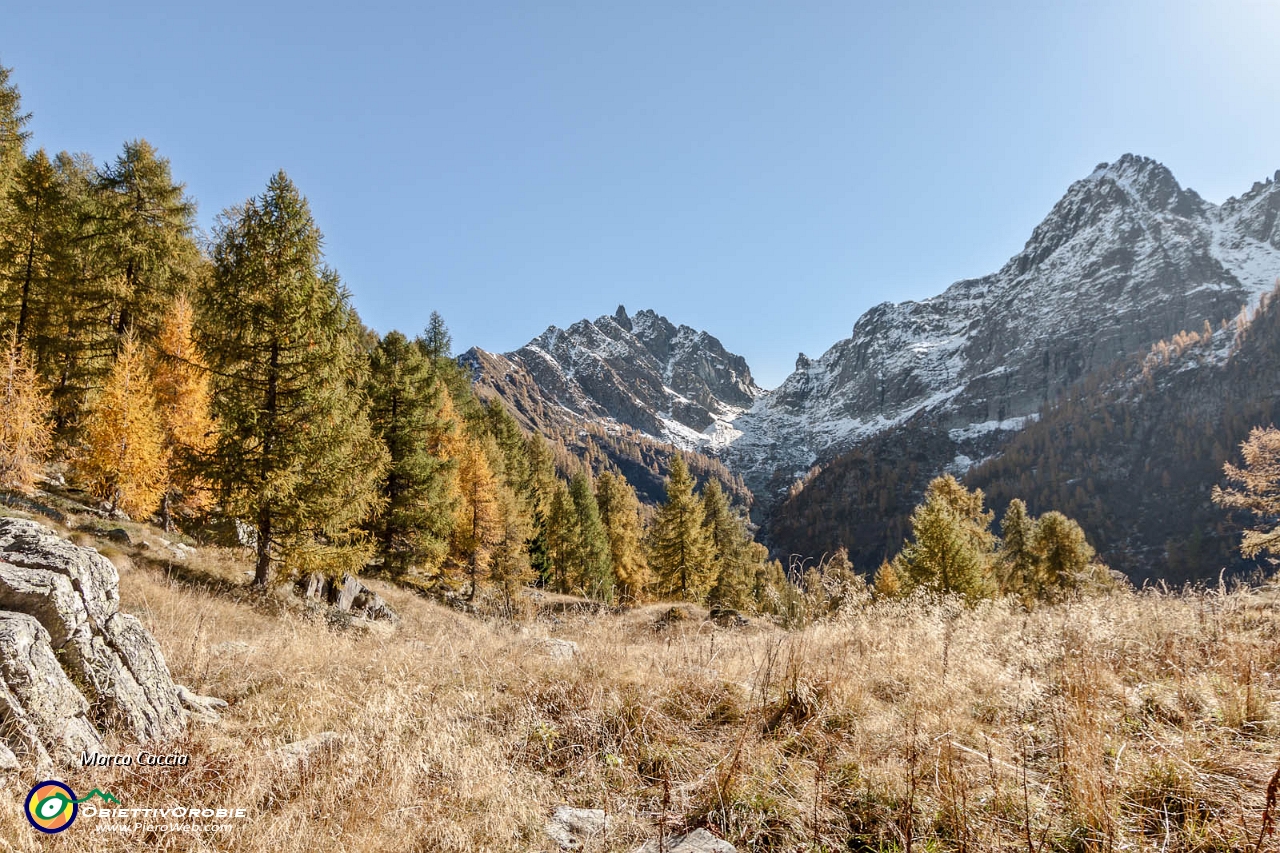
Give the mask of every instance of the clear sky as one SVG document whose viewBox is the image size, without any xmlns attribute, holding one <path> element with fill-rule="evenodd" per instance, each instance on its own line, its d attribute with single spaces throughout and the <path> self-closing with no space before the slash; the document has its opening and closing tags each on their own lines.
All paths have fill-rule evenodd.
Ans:
<svg viewBox="0 0 1280 853">
<path fill-rule="evenodd" d="M 284 167 L 311 201 L 331 263 L 342 275 L 366 324 L 418 332 L 436 308 L 451 326 L 457 348 L 513 349 L 553 324 L 644 306 L 712 333 L 747 358 L 761 384 L 772 388 L 790 372 L 798 350 L 816 356 L 849 332 L 860 313 L 880 301 L 924 298 L 958 279 L 994 271 L 1017 250 L 1070 182 L 1127 151 L 1153 156 L 1212 202 L 1239 194 L 1280 168 L 1280 2 L 931 3 L 557 2 L 346 5 L 319 0 L 306 4 L 13 4 L 0 15 L 0 63 L 14 68 L 38 145 L 112 158 L 128 138 L 151 140 L 196 199 L 205 228 L 222 208 L 262 191 L 270 174 Z"/>
</svg>

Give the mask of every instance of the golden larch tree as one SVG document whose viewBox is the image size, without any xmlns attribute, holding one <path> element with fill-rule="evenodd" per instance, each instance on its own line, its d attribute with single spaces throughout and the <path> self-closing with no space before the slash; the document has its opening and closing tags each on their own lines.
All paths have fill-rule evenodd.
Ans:
<svg viewBox="0 0 1280 853">
<path fill-rule="evenodd" d="M 163 435 L 169 480 L 165 495 L 166 522 L 169 500 L 176 493 L 186 505 L 197 508 L 203 504 L 200 485 L 191 464 L 212 446 L 215 436 L 215 428 L 210 412 L 209 377 L 193 341 L 194 310 L 184 295 L 175 299 L 165 317 L 157 339 L 152 367 L 153 386 Z"/>
<path fill-rule="evenodd" d="M 163 429 L 150 376 L 139 345 L 130 333 L 124 338 L 115 364 L 105 386 L 91 407 L 85 423 L 83 452 L 77 463 L 78 470 L 94 497 L 133 515 L 145 515 L 156 509 L 166 486 L 167 471 Z"/>
<path fill-rule="evenodd" d="M 51 420 L 52 400 L 38 378 L 32 359 L 17 342 L 15 334 L 10 333 L 5 340 L 4 354 L 0 358 L 0 488 L 29 494 L 33 491 L 37 478 L 50 450 L 52 430 Z"/>
<path fill-rule="evenodd" d="M 494 549 L 501 541 L 504 533 L 502 513 L 498 493 L 499 484 L 489 460 L 490 454 L 496 452 L 491 437 L 480 440 L 467 436 L 464 441 L 458 460 L 458 478 L 461 496 L 461 506 L 453 536 L 455 558 L 462 566 L 469 579 L 468 601 L 475 597 L 480 581 L 487 579 Z"/>
<path fill-rule="evenodd" d="M 1245 531 L 1241 547 L 1242 555 L 1248 560 L 1263 552 L 1280 553 L 1280 524 L 1275 524 L 1275 520 L 1280 514 L 1280 431 L 1273 426 L 1266 428 L 1255 427 L 1246 441 L 1240 445 L 1245 465 L 1241 468 L 1229 463 L 1223 466 L 1226 478 L 1233 485 L 1225 489 L 1215 485 L 1212 495 L 1215 502 L 1224 507 L 1249 510 L 1259 519 L 1259 525 Z"/>
</svg>

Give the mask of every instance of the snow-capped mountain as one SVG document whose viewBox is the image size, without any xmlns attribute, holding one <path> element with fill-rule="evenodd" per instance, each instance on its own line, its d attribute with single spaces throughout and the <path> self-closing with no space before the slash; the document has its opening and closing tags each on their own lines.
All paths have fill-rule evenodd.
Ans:
<svg viewBox="0 0 1280 853">
<path fill-rule="evenodd" d="M 1280 177 L 1256 184 L 1247 194 L 1215 206 L 1179 184 L 1167 168 L 1149 158 L 1127 155 L 1074 183 L 1034 231 L 1023 250 L 990 276 L 957 282 L 940 295 L 922 301 L 877 305 L 857 320 L 850 338 L 838 342 L 816 360 L 800 356 L 794 374 L 731 423 L 740 434 L 721 455 L 766 502 L 811 466 L 909 420 L 947 429 L 956 446 L 951 465 L 961 470 L 1001 434 L 1022 428 L 1061 389 L 1092 371 L 1182 330 L 1200 330 L 1206 322 L 1215 328 L 1274 286 L 1280 271 Z"/>
<path fill-rule="evenodd" d="M 471 367 L 481 396 L 499 395 L 530 426 L 541 426 L 558 415 L 600 422 L 622 424 L 654 438 L 689 450 L 722 448 L 738 435 L 729 425 L 762 394 L 742 357 L 728 352 L 714 336 L 683 325 L 676 326 L 650 309 L 631 316 L 620 305 L 614 315 L 576 322 L 566 330 L 553 326 L 515 352 L 500 355 L 473 348 L 460 358 Z"/>
<path fill-rule="evenodd" d="M 536 429 L 586 423 L 623 439 L 622 432 L 718 457 L 754 491 L 766 521 L 799 477 L 849 451 L 862 447 L 882 467 L 896 458 L 918 478 L 949 470 L 959 473 L 996 452 L 1063 390 L 1087 375 L 1183 330 L 1217 329 L 1272 288 L 1280 274 L 1280 174 L 1219 205 L 1205 201 L 1154 160 L 1127 154 L 1075 182 L 1032 233 L 1024 248 L 998 271 L 982 278 L 959 281 L 929 300 L 877 304 L 856 321 L 850 337 L 834 344 L 819 358 L 798 357 L 795 372 L 772 392 L 756 387 L 744 358 L 727 352 L 716 338 L 645 310 L 630 317 L 625 310 L 563 329 L 552 327 L 516 352 L 500 355 L 474 349 L 465 354 L 482 397 L 500 396 L 526 425 Z"/>
</svg>

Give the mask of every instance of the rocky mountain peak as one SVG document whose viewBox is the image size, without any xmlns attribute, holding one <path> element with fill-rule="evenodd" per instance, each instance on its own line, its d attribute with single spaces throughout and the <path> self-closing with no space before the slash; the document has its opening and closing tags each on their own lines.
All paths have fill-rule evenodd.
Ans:
<svg viewBox="0 0 1280 853">
<path fill-rule="evenodd" d="M 992 451 L 996 436 L 1022 428 L 1057 393 L 1091 372 L 1185 329 L 1199 329 L 1207 320 L 1214 328 L 1271 288 L 1280 272 L 1280 183 L 1266 182 L 1219 208 L 1181 186 L 1166 167 L 1151 158 L 1126 155 L 1073 183 L 1033 232 L 1024 249 L 995 274 L 959 282 L 927 300 L 875 305 L 856 321 L 852 334 L 815 360 L 797 360 L 795 373 L 732 424 L 741 434 L 723 453 L 764 500 L 814 465 L 908 422 L 961 437 L 953 443 L 956 458 L 978 459 Z M 952 459 L 938 459 L 939 470 Z"/>
<path fill-rule="evenodd" d="M 475 373 L 476 382 L 519 408 L 513 401 L 532 392 L 571 415 L 596 420 L 617 421 L 657 439 L 691 449 L 728 440 L 717 431 L 761 395 L 743 358 L 727 351 L 716 337 L 683 324 L 678 326 L 649 308 L 630 316 L 621 304 L 613 315 L 575 322 L 565 331 L 553 325 L 518 351 L 500 356 L 473 351 L 463 357 Z"/>
</svg>

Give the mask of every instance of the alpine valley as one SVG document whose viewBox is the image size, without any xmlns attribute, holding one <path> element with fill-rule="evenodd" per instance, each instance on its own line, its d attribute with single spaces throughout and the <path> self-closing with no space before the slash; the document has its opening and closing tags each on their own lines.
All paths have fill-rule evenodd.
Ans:
<svg viewBox="0 0 1280 853">
<path fill-rule="evenodd" d="M 701 476 L 715 476 L 754 500 L 753 514 L 775 555 L 803 560 L 845 546 L 860 569 L 870 570 L 896 551 L 909 529 L 908 516 L 930 478 L 948 470 L 985 489 L 998 512 L 1012 497 L 1023 496 L 1034 513 L 1058 508 L 1079 519 L 1103 558 L 1135 579 L 1214 577 L 1223 566 L 1244 569 L 1231 554 L 1238 537 L 1231 515 L 1210 503 L 1210 489 L 1250 428 L 1274 422 L 1280 390 L 1280 325 L 1268 298 L 1280 277 L 1280 173 L 1218 206 L 1201 198 L 1155 160 L 1128 154 L 1073 183 L 1015 256 L 990 276 L 960 281 L 924 301 L 876 305 L 856 321 L 851 334 L 814 359 L 799 355 L 794 372 L 772 392 L 758 388 L 743 357 L 727 352 L 716 338 L 644 309 L 550 328 L 515 352 L 496 354 L 473 348 L 461 356 L 481 397 L 500 398 L 525 427 L 556 437 L 597 468 L 618 467 L 650 501 L 658 499 L 668 458 L 678 447 Z"/>
</svg>

